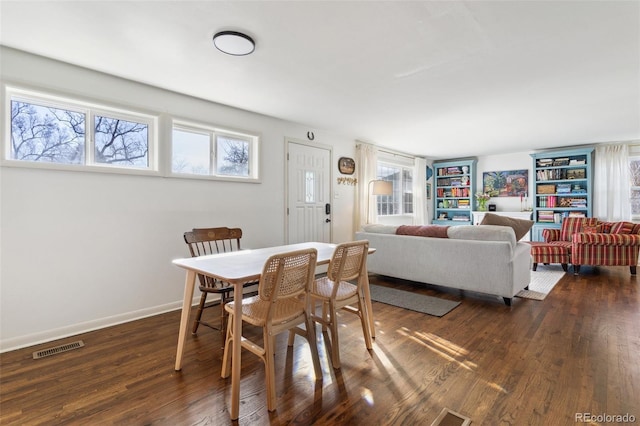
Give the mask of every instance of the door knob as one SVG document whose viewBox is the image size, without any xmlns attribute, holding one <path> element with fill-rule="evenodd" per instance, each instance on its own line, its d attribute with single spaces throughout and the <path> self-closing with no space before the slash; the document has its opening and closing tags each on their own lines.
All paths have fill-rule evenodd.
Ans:
<svg viewBox="0 0 640 426">
<path fill-rule="evenodd" d="M 331 222 L 331 219 L 328 218 L 324 221 L 327 223 Z"/>
</svg>

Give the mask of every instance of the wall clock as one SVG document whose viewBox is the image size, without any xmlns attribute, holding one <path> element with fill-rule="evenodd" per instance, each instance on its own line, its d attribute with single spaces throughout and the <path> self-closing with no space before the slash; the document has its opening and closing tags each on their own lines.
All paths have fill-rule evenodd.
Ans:
<svg viewBox="0 0 640 426">
<path fill-rule="evenodd" d="M 352 158 L 346 157 L 341 157 L 338 161 L 338 165 L 340 173 L 350 175 L 354 173 L 355 169 L 355 162 Z"/>
</svg>

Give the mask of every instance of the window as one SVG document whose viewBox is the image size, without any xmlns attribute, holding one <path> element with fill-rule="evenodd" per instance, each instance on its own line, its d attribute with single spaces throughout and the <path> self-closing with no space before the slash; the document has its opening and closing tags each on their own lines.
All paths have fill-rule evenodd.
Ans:
<svg viewBox="0 0 640 426">
<path fill-rule="evenodd" d="M 9 100 L 11 112 L 10 123 L 10 144 L 6 147 L 4 159 L 33 164 L 53 164 L 67 166 L 100 166 L 104 167 L 155 170 L 152 157 L 153 137 L 156 121 L 152 116 L 78 102 L 47 95 L 7 88 L 7 96 Z"/>
<path fill-rule="evenodd" d="M 630 156 L 630 176 L 631 182 L 630 195 L 631 215 L 631 219 L 635 221 L 640 221 L 640 154 L 635 156 Z"/>
<path fill-rule="evenodd" d="M 377 212 L 379 216 L 398 215 L 413 215 L 413 167 L 408 165 L 394 164 L 383 161 L 378 161 L 377 168 L 377 178 L 380 179 L 393 182 L 393 194 L 388 196 L 382 195 L 377 197 Z"/>
<path fill-rule="evenodd" d="M 172 154 L 171 169 L 172 173 L 185 176 L 210 176 L 226 178 L 254 180 L 258 178 L 257 169 L 258 136 L 245 134 L 182 122 L 174 122 L 172 142 Z"/>
</svg>

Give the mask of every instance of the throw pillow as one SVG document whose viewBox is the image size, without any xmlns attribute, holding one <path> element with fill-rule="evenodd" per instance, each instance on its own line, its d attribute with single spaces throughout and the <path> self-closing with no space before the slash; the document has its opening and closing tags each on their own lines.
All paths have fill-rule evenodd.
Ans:
<svg viewBox="0 0 640 426">
<path fill-rule="evenodd" d="M 373 224 L 366 224 L 362 226 L 362 231 L 372 233 L 391 234 L 395 234 L 398 227 L 393 225 Z"/>
<path fill-rule="evenodd" d="M 498 215 L 490 213 L 486 213 L 480 225 L 491 225 L 508 226 L 512 228 L 516 236 L 516 241 L 518 241 L 524 237 L 529 231 L 533 225 L 534 221 L 530 220 L 520 219 L 503 216 Z"/>
<path fill-rule="evenodd" d="M 407 235 L 427 237 L 438 238 L 448 238 L 447 230 L 450 226 L 442 225 L 430 225 L 420 226 L 400 225 L 396 231 L 396 235 Z"/>
<path fill-rule="evenodd" d="M 602 233 L 603 229 L 602 225 L 590 226 L 592 225 L 586 225 L 584 226 L 583 227 L 582 232 L 587 233 Z"/>
<path fill-rule="evenodd" d="M 635 224 L 630 222 L 618 222 L 613 225 L 613 226 L 611 230 L 611 234 L 631 234 L 635 226 Z"/>
</svg>

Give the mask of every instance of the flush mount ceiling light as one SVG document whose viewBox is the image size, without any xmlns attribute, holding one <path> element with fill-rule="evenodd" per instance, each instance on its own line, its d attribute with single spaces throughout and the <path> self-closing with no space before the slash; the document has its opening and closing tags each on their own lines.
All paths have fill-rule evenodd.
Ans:
<svg viewBox="0 0 640 426">
<path fill-rule="evenodd" d="M 255 42 L 250 36 L 236 31 L 220 31 L 213 36 L 213 42 L 216 48 L 222 52 L 230 55 L 239 56 L 247 55 L 253 52 L 255 48 Z"/>
</svg>

